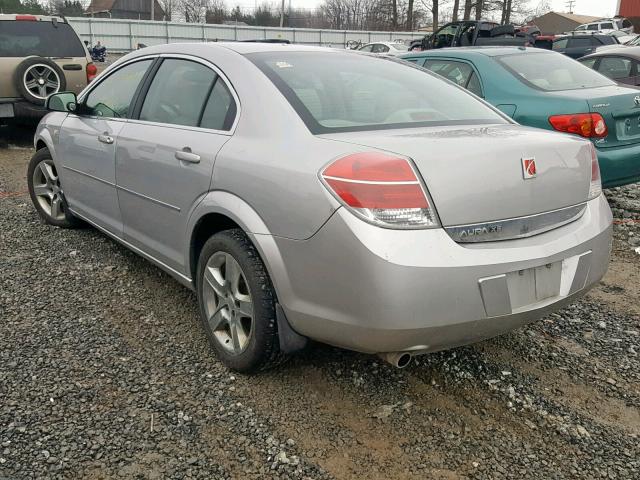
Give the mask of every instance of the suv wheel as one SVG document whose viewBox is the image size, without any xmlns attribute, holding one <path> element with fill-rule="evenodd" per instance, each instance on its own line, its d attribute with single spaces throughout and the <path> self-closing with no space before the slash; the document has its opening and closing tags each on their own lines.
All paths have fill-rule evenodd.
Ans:
<svg viewBox="0 0 640 480">
<path fill-rule="evenodd" d="M 243 231 L 238 229 L 234 229 L 221 232 L 211 237 L 203 246 L 198 263 L 196 283 L 201 319 L 210 344 L 221 361 L 229 368 L 238 371 L 247 372 L 265 369 L 281 363 L 286 357 L 280 352 L 275 308 L 276 298 L 270 279 L 256 249 Z"/>
<path fill-rule="evenodd" d="M 82 222 L 70 213 L 62 190 L 58 173 L 55 165 L 47 148 L 44 148 L 37 151 L 29 163 L 27 175 L 28 190 L 33 204 L 41 218 L 47 223 L 58 227 L 69 228 L 76 227 Z"/>
<path fill-rule="evenodd" d="M 16 86 L 21 95 L 28 101 L 37 105 L 44 105 L 47 98 L 51 95 L 66 89 L 66 79 L 63 71 L 57 64 L 47 58 L 37 57 L 29 57 L 19 64 L 15 73 L 15 80 Z"/>
</svg>

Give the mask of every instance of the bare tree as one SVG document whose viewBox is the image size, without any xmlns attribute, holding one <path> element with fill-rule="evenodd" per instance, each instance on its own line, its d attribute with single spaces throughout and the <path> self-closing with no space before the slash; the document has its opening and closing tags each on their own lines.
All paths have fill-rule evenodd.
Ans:
<svg viewBox="0 0 640 480">
<path fill-rule="evenodd" d="M 177 0 L 176 10 L 179 10 L 187 23 L 204 23 L 206 19 L 206 14 L 210 2 L 207 0 Z"/>
<path fill-rule="evenodd" d="M 459 2 L 461 0 L 454 0 L 453 8 L 452 13 L 452 21 L 454 22 L 458 20 Z"/>
<path fill-rule="evenodd" d="M 470 19 L 472 7 L 473 5 L 472 0 L 465 0 L 463 21 L 464 20 L 466 21 Z"/>
<path fill-rule="evenodd" d="M 412 31 L 414 28 L 413 12 L 414 4 L 414 0 L 409 0 L 408 2 L 407 15 L 407 30 Z"/>
<path fill-rule="evenodd" d="M 170 21 L 172 20 L 172 16 L 177 7 L 179 0 L 158 0 L 162 8 L 165 13 L 165 19 L 166 21 Z"/>
<path fill-rule="evenodd" d="M 483 0 L 476 0 L 475 9 L 475 20 L 479 22 L 482 18 L 483 8 Z"/>
</svg>

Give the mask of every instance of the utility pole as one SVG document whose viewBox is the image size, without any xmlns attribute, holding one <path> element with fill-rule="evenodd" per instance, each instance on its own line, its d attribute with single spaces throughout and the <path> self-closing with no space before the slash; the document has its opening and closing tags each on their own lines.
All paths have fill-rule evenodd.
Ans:
<svg viewBox="0 0 640 480">
<path fill-rule="evenodd" d="M 573 8 L 576 2 L 576 0 L 568 0 L 565 4 L 569 11 L 568 13 L 573 14 Z"/>
<path fill-rule="evenodd" d="M 280 27 L 281 29 L 284 25 L 284 14 L 285 4 L 285 0 L 282 0 L 281 3 L 281 8 L 280 23 Z"/>
<path fill-rule="evenodd" d="M 151 2 L 151 14 L 150 18 L 152 21 L 155 20 L 154 9 L 155 11 L 155 0 L 150 0 Z"/>
</svg>

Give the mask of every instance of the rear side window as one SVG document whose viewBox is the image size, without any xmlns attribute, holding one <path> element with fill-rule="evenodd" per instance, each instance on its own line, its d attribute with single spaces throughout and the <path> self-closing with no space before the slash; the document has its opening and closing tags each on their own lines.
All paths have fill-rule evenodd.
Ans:
<svg viewBox="0 0 640 480">
<path fill-rule="evenodd" d="M 632 63 L 631 59 L 619 57 L 603 57 L 597 70 L 604 75 L 612 79 L 617 79 L 626 78 L 631 76 Z"/>
<path fill-rule="evenodd" d="M 552 49 L 555 50 L 565 49 L 566 48 L 568 43 L 568 39 L 566 38 L 565 38 L 553 42 L 553 46 Z"/>
<path fill-rule="evenodd" d="M 598 57 L 593 57 L 595 58 L 592 58 L 584 60 L 580 59 L 579 61 L 584 65 L 592 69 L 594 68 L 594 66 L 598 59 L 596 58 Z"/>
<path fill-rule="evenodd" d="M 227 87 L 220 77 L 218 77 L 203 112 L 200 127 L 218 130 L 230 130 L 235 119 L 237 107 L 233 98 Z"/>
<path fill-rule="evenodd" d="M 587 30 L 593 31 L 597 31 L 599 28 L 598 24 L 590 24 L 587 26 Z"/>
<path fill-rule="evenodd" d="M 612 23 L 605 23 L 601 24 L 601 29 L 612 29 L 614 28 Z"/>
<path fill-rule="evenodd" d="M 335 132 L 360 131 L 440 125 L 506 123 L 502 117 L 464 91 L 407 62 L 388 58 L 380 59 L 367 56 L 324 52 L 270 52 L 247 55 L 279 89 L 308 127 L 314 134 Z"/>
<path fill-rule="evenodd" d="M 129 116 L 131 103 L 135 93 L 144 75 L 151 64 L 153 60 L 143 60 L 123 67 L 118 70 L 99 83 L 87 96 L 84 102 L 84 114 L 113 118 L 128 118 Z"/>
<path fill-rule="evenodd" d="M 59 22 L 55 24 L 50 21 L 0 21 L 0 57 L 25 57 L 33 55 L 45 57 L 86 57 L 86 51 L 76 33 L 69 24 Z"/>
<path fill-rule="evenodd" d="M 140 113 L 140 120 L 169 124 L 189 126 L 198 126 L 205 103 L 211 91 L 217 76 L 213 70 L 199 63 L 186 60 L 174 59 L 168 59 L 163 61 L 154 78 L 148 91 Z"/>
<path fill-rule="evenodd" d="M 579 48 L 588 47 L 592 46 L 593 42 L 592 43 L 592 38 L 573 38 L 569 40 L 569 48 Z"/>
<path fill-rule="evenodd" d="M 466 87 L 473 72 L 472 67 L 466 63 L 448 60 L 444 61 L 432 60 L 427 60 L 424 65 L 424 67 L 452 81 L 462 87 Z"/>
</svg>

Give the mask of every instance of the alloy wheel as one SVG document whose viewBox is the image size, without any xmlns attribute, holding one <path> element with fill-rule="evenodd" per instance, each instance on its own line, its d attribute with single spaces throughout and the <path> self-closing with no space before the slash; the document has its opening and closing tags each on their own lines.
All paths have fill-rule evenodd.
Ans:
<svg viewBox="0 0 640 480">
<path fill-rule="evenodd" d="M 39 204 L 43 211 L 50 217 L 55 220 L 65 220 L 63 195 L 58 174 L 55 166 L 52 160 L 44 160 L 36 166 L 33 175 L 33 190 Z"/>
<path fill-rule="evenodd" d="M 226 351 L 233 355 L 238 355 L 245 351 L 248 346 L 253 331 L 253 304 L 245 275 L 237 261 L 228 253 L 220 251 L 213 254 L 209 259 L 204 270 L 203 296 L 206 316 L 211 331 L 218 342 Z"/>
<path fill-rule="evenodd" d="M 35 64 L 26 70 L 23 77 L 23 81 L 26 88 L 34 97 L 43 100 L 47 98 L 51 95 L 58 92 L 60 88 L 61 82 L 59 75 L 53 68 L 45 64 Z"/>
</svg>

